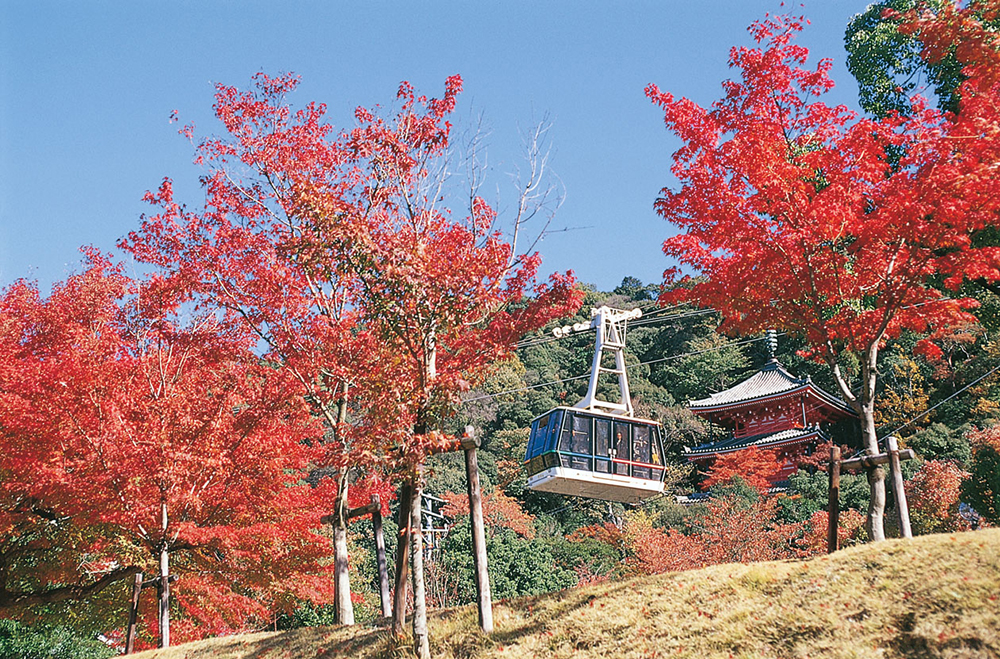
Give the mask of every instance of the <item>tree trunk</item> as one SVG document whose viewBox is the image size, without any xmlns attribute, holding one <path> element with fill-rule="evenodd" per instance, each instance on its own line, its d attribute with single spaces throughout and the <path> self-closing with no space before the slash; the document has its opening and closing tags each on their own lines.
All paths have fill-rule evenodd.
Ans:
<svg viewBox="0 0 1000 659">
<path fill-rule="evenodd" d="M 169 570 L 169 552 L 165 544 L 160 550 L 159 564 L 160 568 L 159 573 L 159 584 L 158 588 L 159 598 L 159 648 L 170 648 L 170 593 Z"/>
<path fill-rule="evenodd" d="M 409 545 L 411 528 L 412 483 L 404 482 L 400 487 L 397 499 L 399 503 L 399 507 L 397 520 L 398 528 L 395 562 L 392 622 L 392 631 L 394 635 L 401 636 L 405 634 L 409 571 Z"/>
<path fill-rule="evenodd" d="M 422 484 L 418 473 L 416 483 L 412 490 L 411 519 L 411 541 L 413 592 L 414 596 L 413 629 L 413 634 L 416 653 L 419 659 L 430 659 L 425 588 L 423 568 L 423 542 L 421 501 L 422 495 Z"/>
<path fill-rule="evenodd" d="M 871 492 L 867 518 L 865 528 L 871 541 L 880 541 L 885 539 L 884 528 L 884 512 L 886 499 L 885 474 L 884 469 L 880 466 L 867 470 L 866 474 Z"/>
<path fill-rule="evenodd" d="M 334 523 L 335 600 L 336 622 L 343 625 L 355 625 L 353 606 L 351 600 L 347 539 L 347 497 L 349 484 L 348 479 L 349 469 L 344 468 L 338 473 L 338 492 L 336 502 L 336 513 Z"/>
<path fill-rule="evenodd" d="M 880 453 L 874 420 L 874 410 L 877 345 L 869 349 L 862 365 L 860 403 L 860 410 L 863 446 L 868 455 L 873 456 Z M 870 498 L 865 528 L 871 542 L 885 540 L 884 525 L 884 514 L 886 498 L 885 473 L 880 465 L 865 471 L 870 489 Z"/>
<path fill-rule="evenodd" d="M 377 506 L 372 515 L 373 532 L 376 548 L 376 559 L 378 571 L 381 612 L 383 618 L 388 619 L 392 617 L 391 599 L 387 572 L 385 547 L 379 496 L 375 494 L 372 499 Z"/>
<path fill-rule="evenodd" d="M 170 648 L 170 592 L 169 569 L 169 551 L 167 534 L 168 526 L 168 517 L 167 506 L 165 502 L 161 505 L 162 517 L 162 531 L 163 537 L 159 555 L 159 606 L 158 610 L 159 622 L 159 648 Z"/>
<path fill-rule="evenodd" d="M 335 621 L 343 625 L 353 625 L 355 622 L 350 590 L 349 566 L 347 540 L 348 493 L 350 468 L 344 467 L 338 471 L 338 490 L 334 523 L 335 608 Z M 348 385 L 345 381 L 341 386 L 342 396 L 339 401 L 336 433 L 338 441 L 342 441 L 341 430 L 346 422 Z"/>
</svg>

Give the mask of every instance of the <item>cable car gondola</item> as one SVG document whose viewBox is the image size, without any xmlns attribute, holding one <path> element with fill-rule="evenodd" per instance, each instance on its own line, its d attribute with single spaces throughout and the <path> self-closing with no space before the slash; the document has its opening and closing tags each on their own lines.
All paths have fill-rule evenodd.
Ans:
<svg viewBox="0 0 1000 659">
<path fill-rule="evenodd" d="M 587 396 L 573 407 L 558 407 L 533 419 L 525 460 L 528 476 L 527 486 L 533 490 L 626 503 L 635 503 L 663 492 L 664 462 L 661 425 L 655 421 L 635 417 L 629 393 L 623 353 L 626 321 L 642 314 L 639 310 L 625 312 L 602 307 L 592 311 L 592 322 L 588 325 L 556 329 L 556 337 L 562 336 L 574 330 L 597 328 L 597 339 Z M 622 403 L 598 400 L 596 393 L 598 380 L 601 371 L 618 375 Z M 601 364 L 604 350 L 614 351 L 615 368 L 604 368 Z"/>
</svg>

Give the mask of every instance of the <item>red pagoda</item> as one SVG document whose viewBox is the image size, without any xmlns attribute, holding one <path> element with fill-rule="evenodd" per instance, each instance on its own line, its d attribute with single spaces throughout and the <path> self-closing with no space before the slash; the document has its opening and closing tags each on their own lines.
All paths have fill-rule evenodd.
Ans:
<svg viewBox="0 0 1000 659">
<path fill-rule="evenodd" d="M 706 470 L 717 456 L 754 447 L 776 451 L 782 470 L 770 479 L 772 485 L 779 485 L 795 471 L 798 457 L 812 451 L 815 445 L 830 440 L 827 430 L 833 425 L 856 420 L 858 416 L 845 402 L 813 384 L 810 378 L 797 378 L 788 371 L 773 357 L 754 375 L 726 390 L 688 403 L 691 411 L 727 431 L 726 438 L 684 450 L 688 460 Z"/>
</svg>

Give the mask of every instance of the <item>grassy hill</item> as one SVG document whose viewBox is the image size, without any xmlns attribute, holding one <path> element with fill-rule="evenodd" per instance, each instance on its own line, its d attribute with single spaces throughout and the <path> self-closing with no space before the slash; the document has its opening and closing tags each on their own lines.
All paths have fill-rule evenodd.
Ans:
<svg viewBox="0 0 1000 659">
<path fill-rule="evenodd" d="M 929 536 L 853 548 L 812 560 L 727 565 L 598 585 L 497 604 L 494 610 L 497 631 L 488 639 L 478 633 L 474 608 L 441 610 L 431 614 L 432 652 L 436 657 L 518 659 L 531 657 L 694 658 L 739 658 L 1000 657 L 1000 528 L 967 533 Z M 360 659 L 410 656 L 410 647 L 393 645 L 384 632 L 375 629 L 323 627 L 213 639 L 135 655 L 140 659 L 262 659 L 350 657 Z"/>
</svg>

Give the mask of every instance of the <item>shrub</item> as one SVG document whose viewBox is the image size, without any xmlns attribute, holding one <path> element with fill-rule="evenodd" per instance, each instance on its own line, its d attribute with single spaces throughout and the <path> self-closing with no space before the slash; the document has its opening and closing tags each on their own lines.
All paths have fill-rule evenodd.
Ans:
<svg viewBox="0 0 1000 659">
<path fill-rule="evenodd" d="M 554 591 L 574 585 L 576 579 L 573 572 L 558 567 L 552 554 L 544 542 L 537 539 L 528 539 L 507 528 L 492 528 L 487 538 L 488 569 L 492 599 L 505 599 Z M 467 517 L 451 528 L 443 543 L 443 567 L 454 579 L 454 589 L 460 604 L 474 601 L 476 591 L 473 559 L 471 551 L 471 532 Z"/>
<path fill-rule="evenodd" d="M 67 627 L 28 626 L 10 619 L 0 619 L 0 656 L 4 659 L 106 659 L 117 654 L 116 650 L 99 641 L 83 638 Z"/>
<path fill-rule="evenodd" d="M 806 526 L 806 532 L 802 540 L 802 546 L 809 554 L 818 554 L 825 553 L 828 549 L 828 510 L 818 510 L 812 514 Z M 838 546 L 841 548 L 858 544 L 867 536 L 864 530 L 865 516 L 855 509 L 847 509 L 840 512 L 838 516 Z"/>
<path fill-rule="evenodd" d="M 954 462 L 930 460 L 924 463 L 914 477 L 905 483 L 905 487 L 913 532 L 919 534 L 967 530 L 970 524 L 959 515 L 960 489 L 962 481 L 969 477 L 968 473 L 959 468 Z"/>
<path fill-rule="evenodd" d="M 925 460 L 950 460 L 956 462 L 961 467 L 967 466 L 971 455 L 969 441 L 964 435 L 963 429 L 952 430 L 940 423 L 935 423 L 919 431 L 906 440 L 906 444 Z"/>
</svg>

